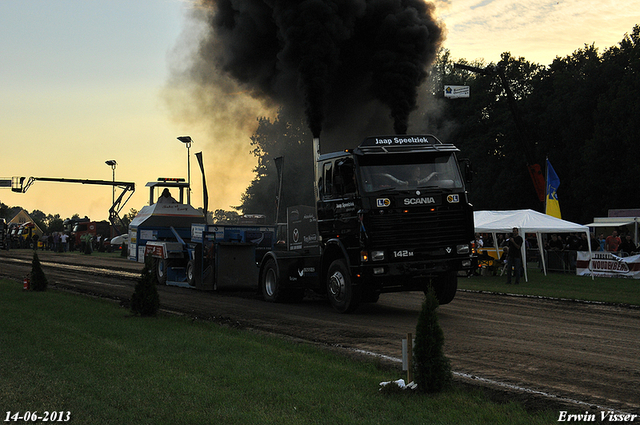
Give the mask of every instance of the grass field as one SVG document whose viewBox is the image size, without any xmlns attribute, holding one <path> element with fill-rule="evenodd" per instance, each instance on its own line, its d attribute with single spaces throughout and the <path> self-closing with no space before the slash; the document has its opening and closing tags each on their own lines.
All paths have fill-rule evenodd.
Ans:
<svg viewBox="0 0 640 425">
<path fill-rule="evenodd" d="M 71 423 L 88 424 L 431 424 L 554 424 L 557 412 L 529 413 L 515 403 L 499 404 L 489 401 L 479 392 L 471 392 L 454 387 L 440 395 L 383 394 L 378 391 L 379 382 L 398 379 L 402 374 L 371 362 L 357 361 L 323 349 L 282 339 L 179 317 L 138 318 L 114 303 L 51 290 L 41 293 L 23 291 L 20 283 L 0 280 L 0 306 L 2 327 L 0 337 L 0 414 L 34 412 L 70 412 Z"/>
<path fill-rule="evenodd" d="M 531 265 L 528 269 L 528 282 L 521 278 L 519 285 L 507 285 L 505 276 L 475 276 L 467 278 L 460 277 L 458 281 L 458 289 L 539 296 L 576 300 L 597 301 L 610 303 L 625 304 L 640 306 L 640 281 L 635 279 L 609 278 L 594 278 L 565 273 L 548 273 L 546 277 L 543 272 Z"/>
</svg>

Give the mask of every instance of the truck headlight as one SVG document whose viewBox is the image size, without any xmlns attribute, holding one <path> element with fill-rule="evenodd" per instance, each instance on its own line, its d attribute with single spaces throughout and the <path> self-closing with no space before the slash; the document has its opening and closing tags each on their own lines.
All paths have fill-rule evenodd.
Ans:
<svg viewBox="0 0 640 425">
<path fill-rule="evenodd" d="M 456 250 L 458 255 L 459 254 L 469 254 L 470 252 L 470 248 L 468 244 L 463 244 L 465 245 L 457 245 Z"/>
<path fill-rule="evenodd" d="M 385 258 L 384 251 L 372 251 L 371 256 L 372 260 L 375 261 L 383 261 Z"/>
</svg>

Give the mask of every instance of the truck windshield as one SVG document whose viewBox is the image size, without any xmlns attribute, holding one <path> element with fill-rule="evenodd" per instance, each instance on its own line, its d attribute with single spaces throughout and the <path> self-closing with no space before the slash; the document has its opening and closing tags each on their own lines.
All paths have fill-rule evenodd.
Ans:
<svg viewBox="0 0 640 425">
<path fill-rule="evenodd" d="M 441 154 L 419 154 L 380 155 L 366 155 L 359 158 L 359 175 L 363 190 L 367 192 L 374 192 L 386 190 L 401 190 L 427 188 L 462 189 L 463 185 L 462 180 L 455 156 L 451 153 Z"/>
</svg>

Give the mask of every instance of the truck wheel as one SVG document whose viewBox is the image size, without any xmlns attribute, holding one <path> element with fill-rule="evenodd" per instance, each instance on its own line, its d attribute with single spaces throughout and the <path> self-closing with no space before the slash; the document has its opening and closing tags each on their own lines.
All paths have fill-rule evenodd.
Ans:
<svg viewBox="0 0 640 425">
<path fill-rule="evenodd" d="M 186 273 L 186 275 L 187 281 L 189 285 L 194 287 L 196 286 L 195 273 L 195 260 L 189 260 L 187 264 Z"/>
<path fill-rule="evenodd" d="M 354 311 L 358 306 L 361 300 L 361 288 L 352 284 L 350 275 L 348 269 L 344 260 L 340 259 L 332 262 L 328 270 L 327 279 L 327 295 L 334 309 L 341 313 L 348 313 Z"/>
<path fill-rule="evenodd" d="M 260 276 L 260 286 L 264 300 L 270 302 L 282 302 L 282 291 L 279 284 L 279 278 L 276 263 L 273 259 L 268 259 L 264 267 Z"/>
<path fill-rule="evenodd" d="M 457 289 L 457 271 L 452 271 L 439 276 L 433 279 L 432 282 L 436 296 L 440 305 L 448 304 L 454 299 Z"/>
<path fill-rule="evenodd" d="M 156 259 L 156 268 L 155 266 L 156 276 L 159 285 L 166 285 L 167 279 L 167 261 L 164 259 Z"/>
</svg>

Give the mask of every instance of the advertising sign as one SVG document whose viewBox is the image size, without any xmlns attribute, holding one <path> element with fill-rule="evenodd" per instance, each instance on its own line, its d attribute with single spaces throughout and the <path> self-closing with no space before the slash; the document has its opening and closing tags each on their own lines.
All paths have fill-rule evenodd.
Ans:
<svg viewBox="0 0 640 425">
<path fill-rule="evenodd" d="M 444 85 L 444 98 L 470 98 L 470 86 L 448 85 Z"/>
<path fill-rule="evenodd" d="M 298 206 L 294 207 L 289 207 L 287 211 L 288 215 L 288 249 L 291 251 L 306 249 L 315 249 L 319 247 L 319 243 L 317 225 L 317 219 L 314 207 L 304 206 Z"/>
<path fill-rule="evenodd" d="M 613 277 L 618 277 L 640 279 L 640 255 L 636 255 L 627 257 L 621 257 L 609 252 L 593 252 L 590 257 L 588 252 L 579 251 L 577 254 L 577 261 L 576 274 L 580 276 Z"/>
</svg>

